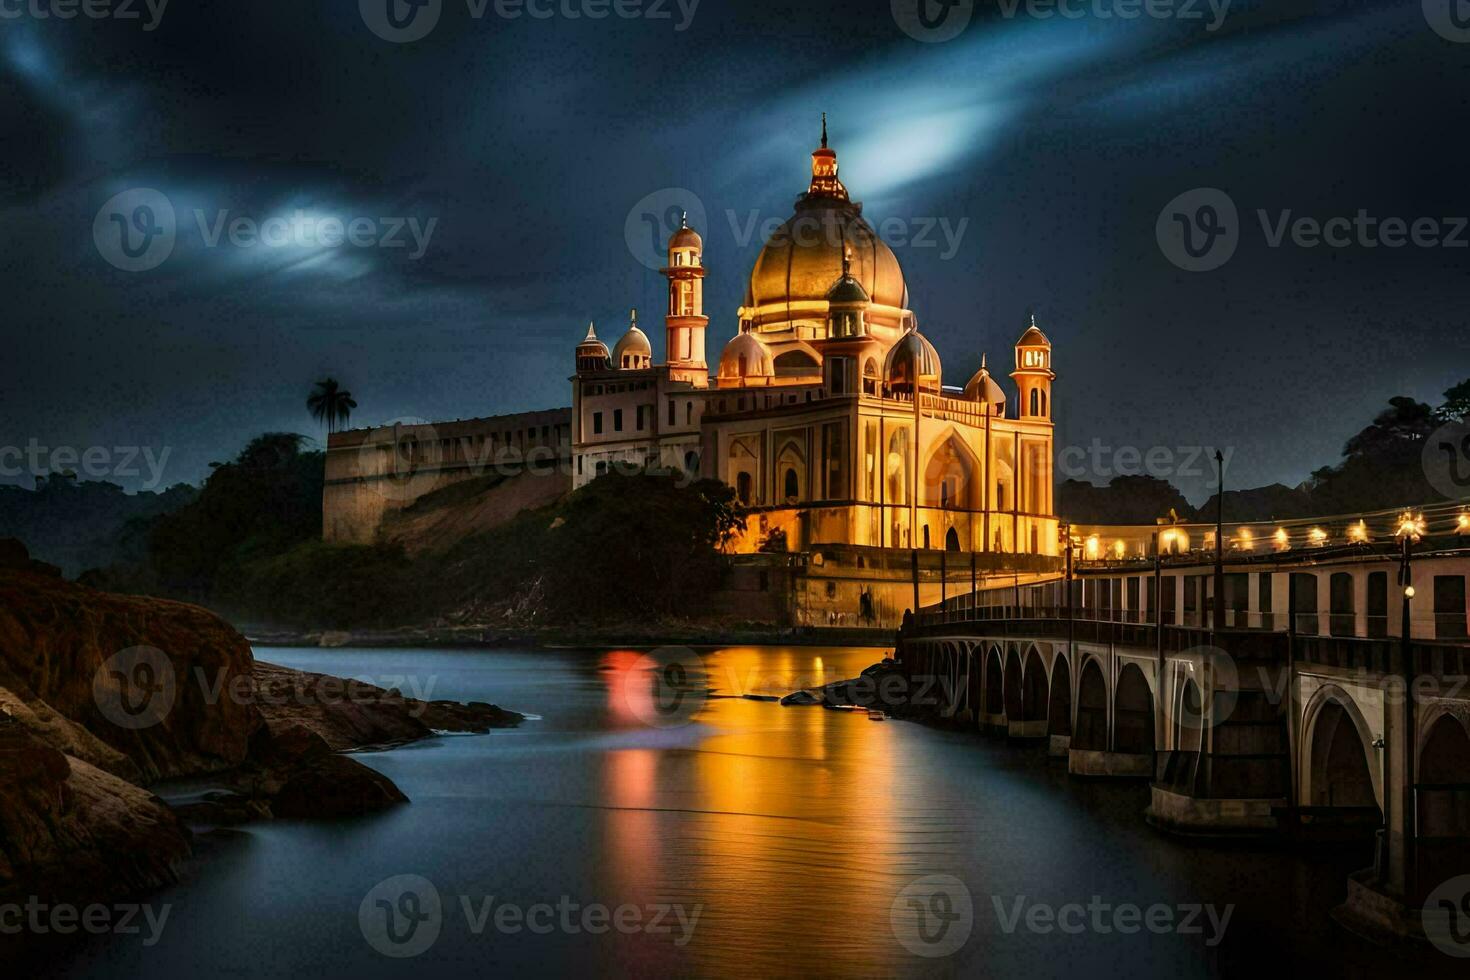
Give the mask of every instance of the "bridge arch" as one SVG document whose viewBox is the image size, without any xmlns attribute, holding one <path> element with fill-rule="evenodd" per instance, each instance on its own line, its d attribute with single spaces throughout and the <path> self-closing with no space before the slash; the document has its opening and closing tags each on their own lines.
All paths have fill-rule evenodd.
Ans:
<svg viewBox="0 0 1470 980">
<path fill-rule="evenodd" d="M 1004 672 L 1004 711 L 1009 721 L 1019 721 L 1024 720 L 1022 673 L 1022 661 L 1013 645 L 1007 653 Z"/>
<path fill-rule="evenodd" d="M 966 703 L 978 725 L 984 710 L 983 686 L 982 679 L 984 650 L 980 645 L 970 645 L 966 654 L 967 673 L 966 680 Z"/>
<path fill-rule="evenodd" d="M 1054 657 L 1049 691 L 1047 714 L 1049 735 L 1072 736 L 1072 704 L 1071 671 L 1066 657 L 1059 652 Z"/>
<path fill-rule="evenodd" d="M 998 717 L 1004 713 L 1003 672 L 1000 646 L 992 645 L 986 655 L 983 681 L 985 710 L 986 714 Z"/>
<path fill-rule="evenodd" d="M 1106 751 L 1108 747 L 1108 696 L 1105 675 L 1097 657 L 1088 657 L 1084 660 L 1079 683 L 1075 726 L 1070 748 L 1087 751 Z"/>
<path fill-rule="evenodd" d="M 1179 697 L 1179 709 L 1176 713 L 1174 728 L 1174 744 L 1177 751 L 1188 753 L 1198 753 L 1202 747 L 1203 719 L 1203 700 L 1201 690 L 1193 677 L 1186 676 Z"/>
<path fill-rule="evenodd" d="M 1427 838 L 1463 838 L 1470 835 L 1470 803 L 1464 790 L 1434 789 L 1433 786 L 1461 785 L 1470 780 L 1470 727 L 1470 718 L 1445 710 L 1426 727 L 1416 771 L 1417 781 L 1422 787 L 1419 799 L 1420 833 Z"/>
<path fill-rule="evenodd" d="M 1046 719 L 1049 705 L 1048 678 L 1046 667 L 1036 645 L 1032 644 L 1026 654 L 1022 678 L 1022 708 L 1021 717 L 1028 721 L 1042 721 Z"/>
<path fill-rule="evenodd" d="M 1304 760 L 1301 771 L 1304 777 L 1301 797 L 1304 805 L 1323 807 L 1378 807 L 1381 814 L 1380 763 L 1376 750 L 1371 750 L 1373 739 L 1372 731 L 1352 697 L 1338 685 L 1328 684 L 1317 692 L 1309 706 L 1303 741 Z"/>
<path fill-rule="evenodd" d="M 1136 663 L 1126 663 L 1118 676 L 1114 700 L 1114 743 L 1116 752 L 1137 755 L 1152 754 L 1155 749 L 1155 725 L 1152 693 L 1144 673 Z"/>
</svg>

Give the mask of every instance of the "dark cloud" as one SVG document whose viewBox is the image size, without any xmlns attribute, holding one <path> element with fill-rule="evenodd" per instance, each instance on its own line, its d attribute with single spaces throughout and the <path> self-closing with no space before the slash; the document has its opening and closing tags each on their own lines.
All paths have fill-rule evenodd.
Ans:
<svg viewBox="0 0 1470 980">
<path fill-rule="evenodd" d="M 629 253 L 623 230 L 633 204 L 667 187 L 690 190 L 705 209 L 712 349 L 729 336 L 764 222 L 783 219 L 801 188 L 820 110 L 828 110 L 845 177 L 873 221 L 931 222 L 933 243 L 896 245 L 922 326 L 943 352 L 949 382 L 961 383 L 986 349 L 1001 364 L 1030 309 L 1057 343 L 1059 444 L 1233 446 L 1232 480 L 1295 482 L 1336 455 L 1343 441 L 1393 393 L 1429 399 L 1470 372 L 1463 332 L 1467 249 L 1268 248 L 1254 215 L 1470 215 L 1462 167 L 1469 44 L 1449 43 L 1428 28 L 1417 4 L 1236 3 L 1218 32 L 1190 22 L 1009 19 L 990 6 L 953 42 L 922 45 L 897 30 L 887 4 L 701 1 L 688 31 L 658 20 L 471 19 L 462 0 L 446 0 L 440 27 L 418 44 L 389 45 L 366 30 L 354 3 L 172 1 L 156 31 L 113 21 L 0 22 L 0 216 L 5 226 L 4 442 L 171 446 L 170 479 L 194 479 L 260 429 L 310 429 L 302 403 L 312 380 L 330 371 L 355 390 L 363 423 L 401 416 L 462 417 L 565 404 L 571 350 L 589 318 L 613 335 L 632 307 L 661 308 L 661 279 Z M 434 220 L 427 249 L 210 247 L 197 220 L 293 218 Z M 1225 189 L 1241 209 L 1244 236 L 1235 258 L 1214 273 L 1185 273 L 1162 257 L 1153 229 L 1165 201 L 1201 185 Z M 133 186 L 159 189 L 179 212 L 179 243 L 162 267 L 133 275 L 107 265 L 92 242 L 92 223 L 104 201 Z"/>
</svg>

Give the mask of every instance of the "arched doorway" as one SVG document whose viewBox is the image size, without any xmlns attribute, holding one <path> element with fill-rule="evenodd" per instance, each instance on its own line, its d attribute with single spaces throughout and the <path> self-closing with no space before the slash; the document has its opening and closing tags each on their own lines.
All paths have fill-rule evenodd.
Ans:
<svg viewBox="0 0 1470 980">
<path fill-rule="evenodd" d="M 1072 701 L 1070 670 L 1066 658 L 1058 655 L 1054 660 L 1048 700 L 1048 735 L 1069 736 L 1073 733 L 1071 713 Z"/>
<path fill-rule="evenodd" d="M 1024 721 L 1022 682 L 1022 663 L 1014 649 L 1007 653 L 1004 682 L 1004 706 L 1008 721 Z"/>
<path fill-rule="evenodd" d="M 942 508 L 979 509 L 981 489 L 977 474 L 981 471 L 979 460 L 966 444 L 953 432 L 938 443 L 928 458 L 922 471 L 924 491 L 921 503 Z"/>
<path fill-rule="evenodd" d="M 1045 667 L 1036 648 L 1032 647 L 1026 656 L 1022 688 L 1022 717 L 1029 721 L 1045 720 L 1048 707 L 1048 698 L 1047 677 Z"/>
<path fill-rule="evenodd" d="M 1115 752 L 1139 755 L 1153 753 L 1155 744 L 1155 725 L 1152 696 L 1142 670 L 1135 664 L 1130 663 L 1125 666 L 1119 676 L 1115 701 Z"/>
<path fill-rule="evenodd" d="M 952 552 L 959 552 L 961 548 L 959 536 L 955 527 L 950 527 L 946 534 L 945 545 L 947 551 Z"/>
<path fill-rule="evenodd" d="M 984 680 L 985 694 L 985 710 L 988 715 L 998 716 L 1004 713 L 1003 679 L 1002 665 L 998 647 L 992 647 L 987 655 Z"/>
<path fill-rule="evenodd" d="M 1453 788 L 1470 782 L 1470 734 L 1463 723 L 1453 716 L 1443 715 L 1433 724 L 1421 748 L 1417 779 L 1420 789 L 1420 835 L 1424 838 L 1452 838 L 1451 846 L 1458 844 L 1460 862 L 1465 858 L 1463 840 L 1470 835 L 1470 789 Z M 1427 841 L 1426 856 L 1431 856 L 1439 845 Z"/>
<path fill-rule="evenodd" d="M 1368 759 L 1368 748 L 1353 719 L 1341 703 L 1334 699 L 1326 702 L 1319 711 L 1314 722 L 1310 752 L 1311 778 L 1308 805 L 1324 807 L 1359 807 L 1378 806 Z"/>
<path fill-rule="evenodd" d="M 1096 658 L 1088 658 L 1081 672 L 1078 697 L 1077 718 L 1071 744 L 1072 749 L 1091 751 L 1106 751 L 1108 744 L 1107 716 L 1108 712 L 1106 683 L 1101 669 Z"/>
</svg>

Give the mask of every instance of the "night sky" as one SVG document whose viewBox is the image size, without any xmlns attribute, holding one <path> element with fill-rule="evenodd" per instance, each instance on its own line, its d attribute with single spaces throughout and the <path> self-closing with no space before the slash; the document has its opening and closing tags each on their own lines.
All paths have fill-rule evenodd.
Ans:
<svg viewBox="0 0 1470 980">
<path fill-rule="evenodd" d="M 1469 215 L 1470 29 L 1432 28 L 1437 3 L 1233 3 L 1215 30 L 1207 3 L 1189 3 L 1200 19 L 1031 17 L 1026 5 L 982 3 L 955 38 L 927 44 L 905 33 L 917 0 L 778 3 L 727 0 L 624 0 L 650 17 L 568 18 L 599 0 L 544 0 L 555 17 L 472 17 L 465 0 L 445 0 L 435 28 L 419 41 L 392 44 L 369 30 L 370 0 L 171 0 L 154 29 L 142 0 L 131 3 L 140 19 L 36 18 L 52 0 L 3 0 L 0 23 L 1 446 L 167 447 L 164 482 L 196 481 L 262 430 L 319 431 L 303 407 L 312 382 L 332 373 L 361 403 L 353 424 L 479 416 L 569 404 L 573 348 L 592 319 L 611 344 L 636 305 L 661 357 L 663 279 L 648 265 L 641 215 L 689 205 L 705 239 L 711 361 L 730 336 L 764 223 L 784 219 L 805 182 L 824 110 L 847 185 L 900 257 L 920 326 L 942 352 L 946 384 L 963 385 L 985 351 L 1005 369 L 1030 311 L 1055 344 L 1057 446 L 1164 447 L 1228 446 L 1232 486 L 1301 482 L 1396 393 L 1431 401 L 1470 372 L 1470 231 L 1451 218 Z M 1238 251 L 1214 271 L 1191 272 L 1172 264 L 1155 231 L 1171 199 L 1197 188 L 1220 188 L 1238 208 Z M 158 190 L 176 212 L 176 242 L 163 264 L 133 273 L 108 262 L 93 229 L 110 198 L 138 187 Z M 1432 219 L 1458 247 L 1415 245 L 1271 245 L 1256 210 L 1269 217 Z M 366 219 L 379 236 L 400 220 L 402 247 L 211 241 L 220 220 L 292 217 Z M 1106 482 L 1119 460 L 1090 453 L 1067 474 Z M 1163 472 L 1198 502 L 1214 482 L 1198 462 L 1195 475 Z M 432 229 L 421 255 L 409 228 Z M 148 475 L 107 477 L 136 489 Z"/>
</svg>

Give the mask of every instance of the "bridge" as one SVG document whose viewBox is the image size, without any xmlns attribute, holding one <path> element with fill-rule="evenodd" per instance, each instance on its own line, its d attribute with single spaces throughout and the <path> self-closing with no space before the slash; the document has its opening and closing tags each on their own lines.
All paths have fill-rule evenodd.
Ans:
<svg viewBox="0 0 1470 980">
<path fill-rule="evenodd" d="M 1445 880 L 1470 871 L 1470 645 L 1467 635 L 1466 579 L 1470 572 L 1470 515 L 1451 507 L 1422 512 L 1386 512 L 1333 523 L 1304 522 L 1254 533 L 1240 526 L 1222 529 L 1217 550 L 1214 529 L 1156 527 L 1143 542 L 1122 537 L 1096 548 L 1093 534 L 1073 535 L 1064 574 L 1040 583 L 966 592 L 921 610 L 901 633 L 899 658 L 915 689 L 927 679 L 940 694 L 939 713 L 951 723 L 1042 745 L 1077 777 L 1147 779 L 1152 793 L 1146 819 L 1163 830 L 1186 835 L 1270 835 L 1302 840 L 1374 840 L 1374 865 L 1353 877 L 1340 918 L 1367 931 L 1413 934 L 1424 898 Z M 1193 551 L 1170 545 L 1191 536 L 1202 545 Z"/>
</svg>

